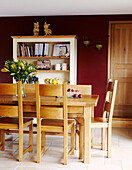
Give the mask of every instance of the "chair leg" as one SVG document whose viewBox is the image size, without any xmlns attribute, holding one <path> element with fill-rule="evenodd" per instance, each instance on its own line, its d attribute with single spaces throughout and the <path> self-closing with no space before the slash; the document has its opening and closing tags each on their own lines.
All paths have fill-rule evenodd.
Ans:
<svg viewBox="0 0 132 170">
<path fill-rule="evenodd" d="M 41 136 L 42 140 L 42 143 L 43 153 L 45 153 L 45 133 L 46 132 L 42 131 L 42 138 Z"/>
<path fill-rule="evenodd" d="M 110 158 L 111 156 L 111 126 L 108 126 L 107 131 L 107 157 Z"/>
<path fill-rule="evenodd" d="M 91 128 L 91 146 L 93 149 L 93 140 L 94 134 L 94 130 L 95 129 Z"/>
<path fill-rule="evenodd" d="M 102 130 L 101 141 L 101 149 L 104 150 L 105 150 L 105 128 L 100 129 Z"/>
<path fill-rule="evenodd" d="M 82 125 L 80 125 L 79 129 L 80 133 L 79 138 L 79 159 L 83 159 L 83 138 L 84 134 L 83 136 L 84 129 L 84 126 Z"/>
<path fill-rule="evenodd" d="M 80 124 L 76 123 L 76 128 L 75 133 L 76 131 L 75 138 L 75 149 L 78 150 L 79 148 L 79 137 L 78 133 L 79 129 L 79 125 Z"/>
<path fill-rule="evenodd" d="M 73 125 L 71 129 L 71 148 L 73 151 L 71 154 L 72 155 L 74 155 L 74 135 L 75 135 L 74 124 Z"/>
<path fill-rule="evenodd" d="M 1 146 L 1 151 L 4 151 L 5 149 L 5 133 L 3 129 L 1 131 L 1 144 L 2 148 Z"/>
<path fill-rule="evenodd" d="M 19 162 L 22 162 L 23 160 L 23 129 L 21 128 L 19 128 Z"/>
<path fill-rule="evenodd" d="M 64 165 L 67 165 L 68 161 L 68 131 L 67 134 L 65 131 L 64 134 Z"/>
<path fill-rule="evenodd" d="M 40 163 L 41 159 L 41 120 L 38 120 L 37 123 L 37 163 Z"/>
<path fill-rule="evenodd" d="M 32 152 L 33 150 L 33 121 L 31 121 L 31 123 L 29 127 L 29 144 L 30 148 L 29 152 Z"/>
</svg>

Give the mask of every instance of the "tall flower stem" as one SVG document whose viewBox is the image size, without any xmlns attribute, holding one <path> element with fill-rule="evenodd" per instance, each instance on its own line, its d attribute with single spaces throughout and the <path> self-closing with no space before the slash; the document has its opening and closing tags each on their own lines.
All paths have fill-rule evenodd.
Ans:
<svg viewBox="0 0 132 170">
<path fill-rule="evenodd" d="M 22 84 L 22 96 L 25 97 L 26 96 L 24 86 L 24 84 Z"/>
</svg>

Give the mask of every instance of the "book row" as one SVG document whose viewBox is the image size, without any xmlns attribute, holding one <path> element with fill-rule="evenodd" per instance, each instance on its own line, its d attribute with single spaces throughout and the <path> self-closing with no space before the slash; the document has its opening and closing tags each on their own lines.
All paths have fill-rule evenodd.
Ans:
<svg viewBox="0 0 132 170">
<path fill-rule="evenodd" d="M 34 57 L 50 56 L 68 56 L 66 57 L 70 56 L 70 44 L 55 44 L 51 45 L 50 43 L 36 43 L 33 45 L 27 45 L 24 43 L 18 43 L 17 50 L 17 56 L 20 57 L 31 57 L 36 56 Z"/>
</svg>

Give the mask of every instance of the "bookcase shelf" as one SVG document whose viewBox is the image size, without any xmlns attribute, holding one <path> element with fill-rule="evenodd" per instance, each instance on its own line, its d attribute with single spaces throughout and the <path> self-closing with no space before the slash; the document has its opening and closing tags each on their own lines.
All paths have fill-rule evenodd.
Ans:
<svg viewBox="0 0 132 170">
<path fill-rule="evenodd" d="M 38 74 L 37 76 L 39 79 L 40 84 L 43 84 L 46 78 L 53 79 L 57 77 L 61 79 L 63 84 L 63 81 L 66 81 L 73 85 L 77 84 L 77 37 L 74 35 L 58 35 L 56 36 L 12 36 L 13 40 L 13 59 L 16 61 L 20 59 L 21 60 L 26 60 L 30 63 L 31 62 L 37 65 L 37 60 L 46 60 L 46 59 L 50 60 L 51 64 L 51 67 L 53 70 L 37 70 Z M 43 44 L 43 51 L 42 56 L 44 57 L 36 57 L 35 54 L 35 45 L 37 44 Z M 67 65 L 67 69 L 69 70 L 54 70 L 56 65 L 57 64 L 63 65 L 63 63 L 66 63 Z M 58 56 L 58 55 L 57 51 L 55 54 L 56 47 L 57 49 L 59 45 L 63 45 L 60 47 L 62 51 L 62 55 L 64 54 L 67 56 Z M 45 57 L 44 53 L 45 55 L 44 50 L 47 46 L 45 45 L 49 44 L 49 46 L 48 55 L 47 52 Z M 65 46 L 67 46 L 68 52 L 69 53 L 65 53 Z M 25 55 L 22 56 L 23 53 L 21 52 L 25 51 Z M 26 55 L 29 53 L 30 53 L 30 55 Z M 14 79 L 13 82 L 15 82 Z M 26 50 L 25 48 L 26 46 Z"/>
<path fill-rule="evenodd" d="M 51 57 L 53 56 L 43 57 L 39 57 L 33 56 L 31 57 L 16 57 L 19 59 L 70 59 L 70 57 L 65 57 L 57 56 Z"/>
<path fill-rule="evenodd" d="M 71 71 L 69 70 L 37 70 L 37 72 L 60 72 L 69 73 Z"/>
</svg>

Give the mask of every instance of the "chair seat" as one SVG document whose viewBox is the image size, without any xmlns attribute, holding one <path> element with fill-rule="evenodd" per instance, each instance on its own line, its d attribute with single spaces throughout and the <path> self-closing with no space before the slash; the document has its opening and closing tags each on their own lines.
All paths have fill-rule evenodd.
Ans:
<svg viewBox="0 0 132 170">
<path fill-rule="evenodd" d="M 104 120 L 102 117 L 94 117 L 96 118 L 91 118 L 91 128 L 94 128 L 107 127 L 108 125 L 108 119 L 105 118 Z M 76 119 L 78 123 L 83 125 L 84 123 L 84 118 L 82 117 L 77 117 Z M 96 127 L 96 126 L 97 126 L 98 127 Z"/>
<path fill-rule="evenodd" d="M 64 131 L 64 120 L 52 119 L 42 119 L 41 124 L 41 129 L 44 131 L 51 131 L 49 130 L 53 131 L 57 131 L 56 130 L 60 132 L 63 131 Z M 68 131 L 70 129 L 75 122 L 75 120 L 68 120 Z"/>
<path fill-rule="evenodd" d="M 1 117 L 0 120 L 0 129 L 5 129 L 7 126 L 7 129 L 12 129 L 10 128 L 15 129 L 19 129 L 19 118 L 9 117 L 10 118 L 6 117 Z M 23 126 L 24 128 L 28 126 L 30 124 L 33 119 L 34 118 L 23 118 Z"/>
</svg>

